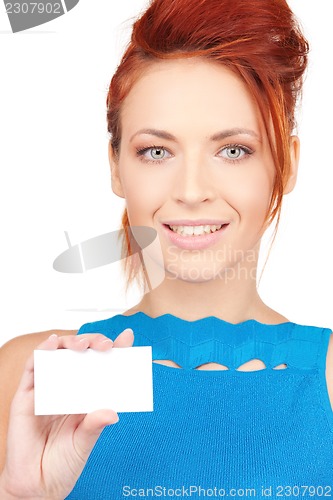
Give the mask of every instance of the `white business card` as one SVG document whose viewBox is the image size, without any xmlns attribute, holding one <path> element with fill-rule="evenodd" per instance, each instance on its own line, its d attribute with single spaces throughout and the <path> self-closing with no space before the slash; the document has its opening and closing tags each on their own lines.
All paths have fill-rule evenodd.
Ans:
<svg viewBox="0 0 333 500">
<path fill-rule="evenodd" d="M 35 415 L 84 414 L 100 409 L 111 409 L 117 412 L 130 412 L 153 411 L 152 353 L 151 346 L 144 346 L 140 347 L 113 348 L 105 353 L 91 349 L 79 352 L 68 349 L 48 350 L 34 350 L 35 410 Z"/>
</svg>

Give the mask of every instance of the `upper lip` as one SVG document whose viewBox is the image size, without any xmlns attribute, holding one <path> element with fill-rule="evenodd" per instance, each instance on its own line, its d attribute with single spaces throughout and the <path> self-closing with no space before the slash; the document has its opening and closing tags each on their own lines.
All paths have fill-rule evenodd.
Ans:
<svg viewBox="0 0 333 500">
<path fill-rule="evenodd" d="M 215 226 L 227 224 L 229 223 L 229 221 L 225 221 L 214 219 L 205 219 L 193 220 L 186 219 L 182 220 L 176 220 L 162 221 L 162 225 L 163 224 L 171 226 L 196 226 L 213 225 L 217 225 Z"/>
</svg>

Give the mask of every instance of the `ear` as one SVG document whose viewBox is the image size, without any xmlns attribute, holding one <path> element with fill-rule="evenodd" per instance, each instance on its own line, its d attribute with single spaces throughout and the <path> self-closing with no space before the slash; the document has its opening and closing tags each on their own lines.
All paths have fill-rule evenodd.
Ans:
<svg viewBox="0 0 333 500">
<path fill-rule="evenodd" d="M 294 188 L 296 183 L 298 170 L 300 151 L 300 142 L 298 136 L 290 136 L 290 149 L 291 167 L 291 171 L 284 190 L 284 195 L 290 193 Z"/>
<path fill-rule="evenodd" d="M 122 186 L 119 173 L 119 165 L 112 146 L 111 141 L 109 141 L 108 148 L 108 153 L 111 172 L 111 183 L 112 189 L 115 194 L 120 197 L 125 198 L 125 197 Z"/>
</svg>

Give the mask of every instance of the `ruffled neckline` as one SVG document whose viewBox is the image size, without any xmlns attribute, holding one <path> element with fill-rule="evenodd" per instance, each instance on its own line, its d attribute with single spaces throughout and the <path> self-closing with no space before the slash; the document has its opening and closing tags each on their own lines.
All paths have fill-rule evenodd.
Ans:
<svg viewBox="0 0 333 500">
<path fill-rule="evenodd" d="M 259 325 L 263 327 L 277 327 L 287 325 L 295 325 L 295 323 L 288 321 L 275 324 L 265 323 L 259 321 L 255 319 L 250 319 L 237 323 L 232 323 L 216 316 L 212 315 L 201 318 L 194 320 L 187 320 L 179 317 L 170 313 L 166 313 L 153 317 L 141 311 L 139 311 L 129 315 L 119 314 L 118 313 L 115 317 L 131 318 L 140 317 L 144 318 L 149 321 L 150 320 L 154 320 L 171 319 L 180 323 L 194 325 L 202 323 L 209 321 L 214 321 L 219 322 L 230 327 L 238 327 L 251 324 L 255 325 Z"/>
<path fill-rule="evenodd" d="M 273 369 L 280 364 L 285 364 L 292 369 L 310 369 L 317 368 L 323 340 L 327 340 L 330 330 L 314 326 L 299 325 L 290 321 L 276 324 L 266 324 L 254 319 L 250 319 L 235 324 L 213 316 L 206 317 L 195 320 L 186 320 L 169 313 L 154 317 L 140 311 L 129 315 L 118 314 L 107 320 L 102 321 L 98 326 L 109 331 L 115 337 L 124 329 L 128 327 L 133 329 L 134 335 L 134 346 L 152 345 L 153 360 L 172 360 L 185 370 L 192 370 L 203 364 L 214 362 L 227 366 L 230 372 L 235 370 L 251 359 L 261 359 L 267 368 Z"/>
</svg>

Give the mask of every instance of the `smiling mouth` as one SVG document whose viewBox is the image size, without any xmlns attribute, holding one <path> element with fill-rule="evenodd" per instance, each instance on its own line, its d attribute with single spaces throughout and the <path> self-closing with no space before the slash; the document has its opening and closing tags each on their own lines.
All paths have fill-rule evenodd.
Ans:
<svg viewBox="0 0 333 500">
<path fill-rule="evenodd" d="M 228 225 L 228 223 L 224 224 L 218 225 L 204 225 L 198 226 L 200 225 L 193 226 L 171 225 L 166 224 L 164 225 L 173 232 L 182 236 L 193 237 L 198 236 L 202 236 L 212 234 L 220 230 Z"/>
</svg>

